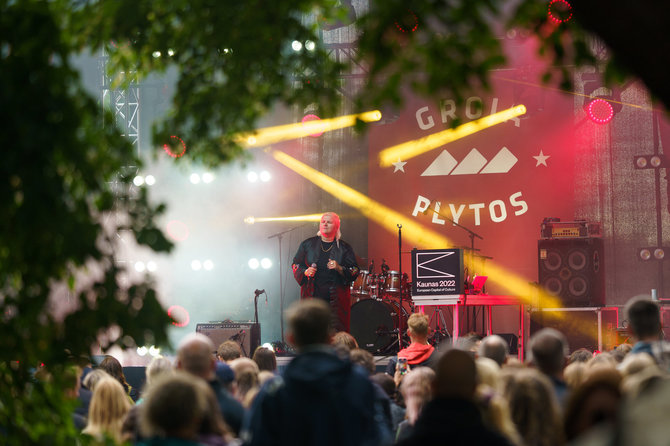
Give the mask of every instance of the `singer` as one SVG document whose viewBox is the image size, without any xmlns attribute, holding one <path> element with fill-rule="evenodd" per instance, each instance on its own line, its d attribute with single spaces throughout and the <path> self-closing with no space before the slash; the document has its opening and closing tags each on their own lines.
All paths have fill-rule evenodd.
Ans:
<svg viewBox="0 0 670 446">
<path fill-rule="evenodd" d="M 327 212 L 322 215 L 317 236 L 306 239 L 300 245 L 294 257 L 292 267 L 295 279 L 301 287 L 301 298 L 307 298 L 311 297 L 323 299 L 330 304 L 333 327 L 336 331 L 349 331 L 350 323 L 350 284 L 357 277 L 359 270 L 354 252 L 351 246 L 340 239 L 340 219 L 338 215 L 332 212 Z"/>
</svg>

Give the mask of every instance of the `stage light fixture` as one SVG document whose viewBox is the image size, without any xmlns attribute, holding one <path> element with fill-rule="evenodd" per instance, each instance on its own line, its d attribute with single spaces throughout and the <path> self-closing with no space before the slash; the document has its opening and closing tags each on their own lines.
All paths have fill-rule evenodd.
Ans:
<svg viewBox="0 0 670 446">
<path fill-rule="evenodd" d="M 302 118 L 301 122 L 304 124 L 307 122 L 313 121 L 317 121 L 321 120 L 321 118 L 314 114 L 307 114 Z M 319 133 L 315 133 L 308 135 L 308 136 L 316 138 L 321 136 L 325 132 L 317 132 Z"/>
<path fill-rule="evenodd" d="M 214 264 L 212 260 L 208 259 L 203 262 L 203 267 L 206 271 L 210 271 L 213 270 L 214 266 Z"/>
<path fill-rule="evenodd" d="M 175 320 L 171 323 L 175 326 L 180 327 L 184 327 L 188 325 L 190 321 L 190 316 L 187 310 L 183 307 L 179 305 L 173 305 L 168 308 L 167 312 L 168 316 Z"/>
<path fill-rule="evenodd" d="M 255 270 L 259 268 L 260 264 L 259 260 L 256 258 L 251 258 L 248 262 L 248 266 L 253 270 Z"/>
<path fill-rule="evenodd" d="M 145 178 L 145 183 L 149 186 L 151 186 L 155 184 L 156 182 L 156 180 L 154 176 L 152 175 L 147 175 Z"/>
<path fill-rule="evenodd" d="M 666 160 L 666 158 L 662 155 L 638 155 L 634 157 L 634 165 L 636 169 L 652 169 L 665 168 L 670 164 Z"/>
<path fill-rule="evenodd" d="M 158 270 L 156 262 L 152 261 L 148 261 L 146 264 L 147 271 L 154 272 Z"/>
<path fill-rule="evenodd" d="M 207 184 L 211 183 L 214 179 L 214 175 L 210 172 L 206 172 L 202 174 L 202 181 Z"/>
<path fill-rule="evenodd" d="M 146 266 L 144 263 L 144 262 L 139 261 L 134 263 L 134 269 L 138 272 L 144 272 L 146 268 Z"/>
<path fill-rule="evenodd" d="M 269 182 L 271 179 L 271 173 L 265 170 L 260 173 L 259 178 L 262 182 Z"/>
<path fill-rule="evenodd" d="M 245 223 L 250 225 L 255 223 L 255 219 L 253 216 L 249 216 L 243 219 Z"/>
<path fill-rule="evenodd" d="M 259 177 L 257 173 L 253 171 L 251 171 L 247 173 L 247 180 L 252 183 L 254 183 L 258 181 Z"/>
<path fill-rule="evenodd" d="M 355 125 L 358 120 L 365 122 L 375 122 L 381 120 L 381 112 L 377 110 L 357 114 L 347 115 L 333 118 L 309 121 L 259 129 L 253 132 L 249 132 L 237 134 L 234 138 L 234 141 L 246 148 L 259 147 L 265 146 L 279 142 L 300 138 L 321 132 L 336 130 Z"/>
<path fill-rule="evenodd" d="M 557 24 L 568 22 L 572 17 L 573 13 L 572 11 L 572 7 L 568 1 L 564 0 L 552 0 L 548 6 L 548 18 L 553 22 Z"/>
<path fill-rule="evenodd" d="M 315 41 L 307 40 L 304 45 L 305 49 L 309 51 L 314 51 L 316 47 Z"/>
<path fill-rule="evenodd" d="M 182 157 L 186 151 L 186 147 L 185 143 L 182 139 L 175 135 L 171 135 L 170 138 L 172 144 L 179 144 L 182 146 L 182 150 L 178 152 L 173 152 L 168 144 L 163 144 L 163 150 L 171 157 L 176 159 Z"/>
<path fill-rule="evenodd" d="M 518 105 L 494 114 L 461 125 L 453 129 L 446 130 L 418 139 L 399 144 L 382 150 L 379 155 L 379 165 L 382 167 L 389 167 L 400 159 L 405 161 L 446 144 L 494 126 L 526 113 L 526 107 L 523 105 Z"/>
<path fill-rule="evenodd" d="M 149 349 L 148 351 L 149 353 L 152 357 L 156 357 L 160 355 L 160 348 L 156 347 L 153 344 Z"/>
<path fill-rule="evenodd" d="M 303 46 L 301 42 L 296 40 L 294 40 L 291 45 L 292 49 L 296 52 L 297 52 L 301 51 Z"/>
<path fill-rule="evenodd" d="M 175 53 L 173 49 L 169 48 L 167 52 L 170 57 L 174 56 Z"/>
<path fill-rule="evenodd" d="M 195 185 L 200 183 L 201 179 L 200 175 L 196 173 L 192 173 L 189 178 L 190 182 Z"/>
<path fill-rule="evenodd" d="M 654 260 L 663 261 L 665 257 L 665 250 L 669 248 L 660 246 L 654 246 L 652 247 L 644 247 L 638 249 L 638 253 L 639 259 L 643 261 L 647 261 Z"/>
<path fill-rule="evenodd" d="M 136 349 L 138 355 L 143 357 L 144 356 L 148 353 L 148 348 L 145 346 L 140 346 L 142 347 L 138 347 L 137 350 Z"/>
<path fill-rule="evenodd" d="M 202 269 L 202 265 L 200 261 L 196 259 L 197 260 L 192 260 L 191 265 L 192 270 L 194 271 L 198 271 Z"/>
<path fill-rule="evenodd" d="M 153 57 L 156 58 L 160 58 L 161 56 L 161 52 L 159 51 L 154 51 L 152 54 Z"/>
<path fill-rule="evenodd" d="M 398 223 L 402 225 L 403 237 L 408 243 L 421 249 L 438 247 L 443 248 L 454 247 L 453 243 L 445 236 L 416 222 L 413 218 L 395 211 L 384 205 L 318 171 L 283 152 L 275 150 L 271 153 L 277 161 L 289 168 L 348 205 L 352 207 L 390 233 L 396 233 L 398 229 Z M 487 266 L 488 279 L 528 303 L 533 303 L 538 292 L 537 288 L 528 282 L 525 277 L 521 277 L 491 261 Z M 561 301 L 545 292 L 541 292 L 539 299 L 543 307 L 550 308 L 561 307 Z"/>
<path fill-rule="evenodd" d="M 267 342 L 263 344 L 262 347 L 270 350 L 274 352 L 274 348 L 271 343 L 267 343 Z"/>
<path fill-rule="evenodd" d="M 269 258 L 263 258 L 261 261 L 261 267 L 264 269 L 269 269 L 271 268 L 273 263 L 272 262 Z"/>
<path fill-rule="evenodd" d="M 587 115 L 592 122 L 599 124 L 605 124 L 609 123 L 612 119 L 614 115 L 614 110 L 610 102 L 602 98 L 596 98 L 589 102 L 586 108 Z"/>
<path fill-rule="evenodd" d="M 138 187 L 142 186 L 144 184 L 145 180 L 143 176 L 139 175 L 136 175 L 133 180 L 133 184 Z"/>
</svg>

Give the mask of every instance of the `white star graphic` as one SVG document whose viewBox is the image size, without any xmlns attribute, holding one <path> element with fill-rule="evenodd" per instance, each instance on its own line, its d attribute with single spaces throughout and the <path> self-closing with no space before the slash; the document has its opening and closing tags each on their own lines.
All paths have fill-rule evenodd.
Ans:
<svg viewBox="0 0 670 446">
<path fill-rule="evenodd" d="M 391 164 L 395 167 L 393 174 L 394 173 L 400 170 L 401 171 L 404 173 L 405 173 L 404 168 L 405 164 L 407 164 L 407 162 L 404 162 L 399 159 L 397 162 Z"/>
<path fill-rule="evenodd" d="M 536 167 L 543 165 L 546 167 L 548 167 L 547 163 L 547 159 L 551 156 L 549 155 L 544 155 L 542 150 L 541 150 L 539 155 L 537 156 L 532 156 L 537 160 Z"/>
</svg>

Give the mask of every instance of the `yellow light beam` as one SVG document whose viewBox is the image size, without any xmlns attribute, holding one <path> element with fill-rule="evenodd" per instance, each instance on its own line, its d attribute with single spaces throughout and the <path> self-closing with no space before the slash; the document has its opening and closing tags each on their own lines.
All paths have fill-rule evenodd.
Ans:
<svg viewBox="0 0 670 446">
<path fill-rule="evenodd" d="M 310 222 L 314 221 L 316 222 L 320 221 L 322 214 L 309 214 L 307 215 L 294 216 L 284 217 L 256 217 L 250 216 L 245 218 L 244 222 L 248 224 L 252 224 L 261 222 L 282 221 L 305 221 Z"/>
<path fill-rule="evenodd" d="M 260 147 L 265 146 L 279 142 L 304 137 L 313 134 L 330 131 L 352 126 L 355 124 L 357 119 L 366 122 L 372 122 L 379 121 L 382 115 L 380 111 L 376 110 L 357 114 L 347 115 L 333 118 L 296 123 L 259 129 L 252 132 L 239 133 L 234 138 L 235 142 L 246 148 Z"/>
<path fill-rule="evenodd" d="M 379 155 L 379 163 L 381 167 L 388 167 L 399 160 L 405 161 L 409 159 L 441 146 L 485 129 L 526 113 L 526 107 L 523 105 L 519 105 L 461 125 L 453 129 L 449 129 L 414 140 L 399 144 L 382 150 Z"/>
<path fill-rule="evenodd" d="M 448 248 L 453 246 L 452 242 L 446 237 L 418 223 L 409 217 L 398 212 L 378 202 L 318 171 L 283 152 L 275 150 L 271 154 L 279 162 L 302 176 L 330 194 L 354 208 L 389 232 L 393 233 L 397 231 L 397 224 L 402 224 L 403 233 L 406 240 L 420 248 Z M 489 260 L 487 264 L 487 274 L 491 280 L 510 292 L 510 295 L 517 296 L 527 304 L 539 304 L 534 301 L 534 296 L 538 296 L 539 301 L 543 307 L 560 307 L 562 303 L 554 297 L 530 284 L 526 280 L 499 266 Z"/>
</svg>

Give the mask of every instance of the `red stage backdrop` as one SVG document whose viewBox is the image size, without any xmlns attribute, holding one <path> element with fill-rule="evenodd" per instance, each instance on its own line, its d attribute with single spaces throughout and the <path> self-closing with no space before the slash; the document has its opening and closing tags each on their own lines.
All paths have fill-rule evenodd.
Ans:
<svg viewBox="0 0 670 446">
<path fill-rule="evenodd" d="M 455 246 L 470 246 L 469 234 L 444 218 L 449 218 L 479 234 L 483 239 L 474 239 L 479 254 L 532 282 L 537 280 L 537 242 L 543 217 L 558 217 L 565 221 L 574 219 L 574 193 L 591 193 L 573 190 L 574 166 L 574 130 L 575 126 L 574 97 L 549 89 L 519 83 L 500 74 L 495 77 L 492 93 L 470 98 L 459 112 L 466 122 L 521 104 L 527 105 L 527 114 L 435 149 L 414 158 L 403 160 L 388 168 L 380 168 L 378 158 L 379 152 L 386 148 L 448 129 L 457 108 L 449 98 L 437 98 L 432 102 L 410 99 L 397 120 L 375 126 L 370 130 L 369 165 L 369 196 L 452 240 Z M 384 258 L 392 270 L 398 269 L 398 250 L 397 233 L 386 232 L 370 220 L 368 255 L 378 266 Z M 410 272 L 410 255 L 405 253 L 402 260 L 404 272 Z M 485 265 L 475 265 L 477 274 L 487 274 Z M 497 289 L 489 282 L 487 291 L 491 294 L 505 291 Z M 402 251 L 410 251 L 415 245 L 405 240 Z M 415 246 L 419 249 L 444 248 L 439 246 Z M 484 108 L 478 109 L 474 104 L 480 100 Z"/>
</svg>

